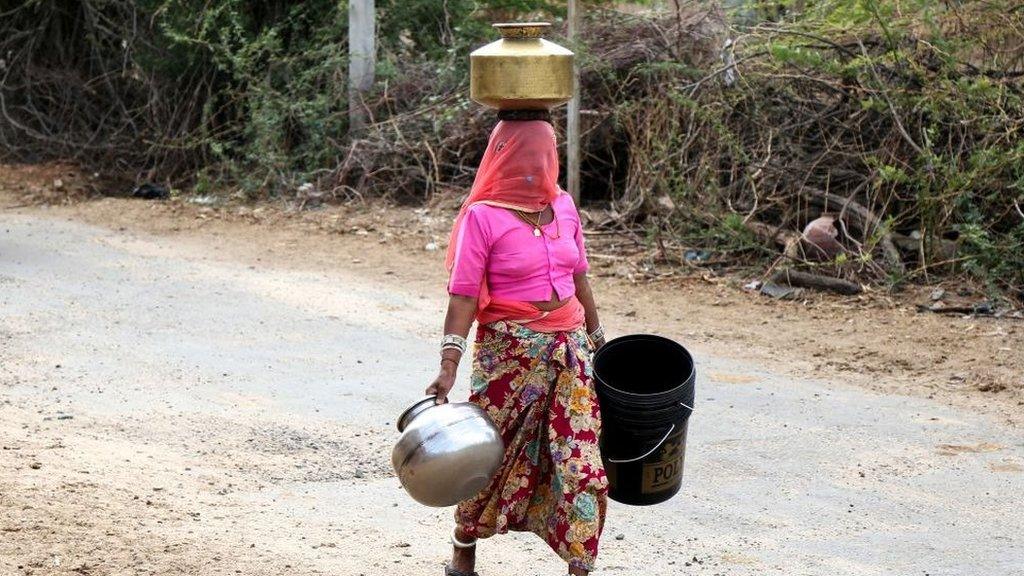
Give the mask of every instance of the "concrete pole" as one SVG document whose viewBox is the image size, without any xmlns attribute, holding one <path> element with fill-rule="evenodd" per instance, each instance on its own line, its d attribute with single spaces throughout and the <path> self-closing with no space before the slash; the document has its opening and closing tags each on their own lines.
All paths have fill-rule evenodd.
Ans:
<svg viewBox="0 0 1024 576">
<path fill-rule="evenodd" d="M 348 0 L 349 14 L 348 28 L 349 44 L 349 82 L 348 89 L 350 132 L 357 131 L 366 125 L 368 115 L 363 96 L 373 86 L 375 75 L 376 48 L 375 43 L 375 0 Z"/>
<path fill-rule="evenodd" d="M 579 68 L 574 57 L 573 76 L 573 95 L 568 104 L 566 133 L 567 159 L 567 190 L 578 206 L 580 199 L 580 104 L 579 81 Z M 568 28 L 568 39 L 571 46 L 576 37 L 578 22 L 577 0 L 568 0 L 567 12 Z"/>
</svg>

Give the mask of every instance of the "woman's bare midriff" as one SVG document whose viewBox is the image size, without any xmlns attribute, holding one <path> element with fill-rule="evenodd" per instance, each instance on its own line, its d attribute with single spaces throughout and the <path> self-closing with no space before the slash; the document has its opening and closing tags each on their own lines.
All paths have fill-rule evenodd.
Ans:
<svg viewBox="0 0 1024 576">
<path fill-rule="evenodd" d="M 532 305 L 536 306 L 539 310 L 547 312 L 553 311 L 565 305 L 571 299 L 559 300 L 557 294 L 553 294 L 551 301 L 537 302 L 531 302 Z"/>
</svg>

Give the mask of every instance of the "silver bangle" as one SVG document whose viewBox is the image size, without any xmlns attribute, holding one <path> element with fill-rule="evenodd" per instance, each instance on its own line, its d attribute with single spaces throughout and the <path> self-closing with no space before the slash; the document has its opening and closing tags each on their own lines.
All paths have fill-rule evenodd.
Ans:
<svg viewBox="0 0 1024 576">
<path fill-rule="evenodd" d="M 605 338 L 605 334 L 604 331 L 603 326 L 599 326 L 599 327 L 589 334 L 587 335 L 591 341 L 596 342 Z"/>
<path fill-rule="evenodd" d="M 454 350 L 459 351 L 460 355 L 464 355 L 465 353 L 465 349 L 455 345 L 446 345 L 441 348 L 442 353 L 447 350 Z"/>
<path fill-rule="evenodd" d="M 455 334 L 448 334 L 443 337 L 441 343 L 441 350 L 454 349 L 464 354 L 468 344 L 466 338 L 460 336 Z"/>
</svg>

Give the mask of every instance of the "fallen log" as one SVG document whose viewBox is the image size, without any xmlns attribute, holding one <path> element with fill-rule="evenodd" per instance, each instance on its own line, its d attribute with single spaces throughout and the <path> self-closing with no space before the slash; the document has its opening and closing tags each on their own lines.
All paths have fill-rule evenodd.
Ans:
<svg viewBox="0 0 1024 576">
<path fill-rule="evenodd" d="M 794 231 L 753 220 L 744 221 L 744 227 L 758 237 L 766 241 L 773 242 L 781 246 L 785 246 L 790 242 L 799 240 L 800 234 Z"/>
<path fill-rule="evenodd" d="M 844 295 L 854 295 L 859 294 L 864 290 L 860 284 L 842 279 L 789 269 L 782 269 L 772 275 L 770 282 L 792 286 L 832 291 Z"/>
<path fill-rule="evenodd" d="M 960 306 L 955 305 L 951 306 L 939 305 L 934 304 L 930 305 L 917 304 L 917 311 L 926 312 L 930 312 L 940 314 L 954 314 L 958 315 L 962 314 L 980 316 L 990 316 L 996 313 L 994 306 L 988 302 L 984 302 L 979 304 Z"/>
<path fill-rule="evenodd" d="M 766 242 L 772 242 L 783 247 L 783 252 L 786 257 L 793 260 L 801 260 L 801 249 L 800 244 L 801 238 L 801 234 L 791 230 L 774 226 L 762 222 L 749 220 L 744 223 L 745 228 L 751 232 L 756 236 Z"/>
<path fill-rule="evenodd" d="M 956 256 L 959 245 L 956 241 L 938 237 L 932 238 L 932 246 L 933 254 L 941 261 L 946 261 L 953 260 Z M 892 236 L 894 244 L 901 250 L 908 253 L 915 254 L 920 254 L 922 241 L 921 239 L 893 232 Z"/>
</svg>

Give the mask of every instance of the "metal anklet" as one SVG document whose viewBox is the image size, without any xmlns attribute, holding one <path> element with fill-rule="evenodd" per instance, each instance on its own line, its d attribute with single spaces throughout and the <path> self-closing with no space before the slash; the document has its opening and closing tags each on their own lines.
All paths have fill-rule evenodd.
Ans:
<svg viewBox="0 0 1024 576">
<path fill-rule="evenodd" d="M 461 549 L 466 549 L 475 547 L 477 543 L 475 539 L 472 542 L 468 543 L 461 542 L 456 536 L 457 528 L 453 528 L 451 535 L 451 542 L 454 547 Z"/>
</svg>

